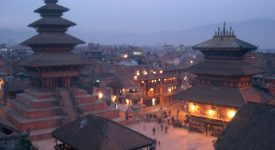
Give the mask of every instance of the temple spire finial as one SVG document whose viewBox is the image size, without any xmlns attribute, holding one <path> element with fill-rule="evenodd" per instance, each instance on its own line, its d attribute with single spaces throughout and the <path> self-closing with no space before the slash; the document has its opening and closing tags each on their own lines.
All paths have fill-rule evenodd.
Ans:
<svg viewBox="0 0 275 150">
<path fill-rule="evenodd" d="M 57 0 L 45 0 L 45 2 L 46 4 L 51 3 L 55 3 L 55 4 L 59 1 Z"/>
<path fill-rule="evenodd" d="M 227 34 L 226 33 L 226 22 L 224 22 L 223 27 L 223 35 Z"/>
</svg>

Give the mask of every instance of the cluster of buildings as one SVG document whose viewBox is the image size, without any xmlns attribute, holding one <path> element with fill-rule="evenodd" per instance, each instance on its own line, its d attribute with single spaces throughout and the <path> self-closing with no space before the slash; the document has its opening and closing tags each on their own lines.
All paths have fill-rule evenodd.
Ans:
<svg viewBox="0 0 275 150">
<path fill-rule="evenodd" d="M 84 46 L 74 47 L 85 42 L 66 33 L 69 27 L 77 24 L 61 17 L 69 9 L 57 4 L 57 0 L 45 0 L 45 5 L 35 10 L 42 18 L 29 25 L 37 30 L 38 34 L 21 43 L 29 47 L 8 48 L 4 45 L 0 45 L 0 105 L 0 143 L 7 140 L 11 146 L 18 144 L 18 140 L 25 139 L 28 144 L 32 146 L 28 139 L 37 140 L 54 137 L 57 141 L 54 149 L 59 150 L 79 149 L 83 150 L 92 148 L 99 149 L 155 149 L 155 141 L 122 125 L 126 121 L 129 112 L 137 112 L 144 107 L 165 106 L 179 100 L 182 109 L 177 111 L 182 111 L 186 114 L 184 122 L 188 125 L 188 129 L 200 132 L 209 132 L 213 135 L 220 137 L 214 146 L 218 149 L 226 149 L 229 144 L 234 149 L 240 147 L 239 141 L 250 140 L 249 137 L 255 135 L 253 131 L 258 130 L 266 134 L 267 130 L 260 130 L 260 126 L 251 127 L 244 129 L 249 123 L 254 123 L 259 119 L 270 128 L 274 130 L 267 121 L 274 122 L 274 98 L 275 88 L 274 65 L 274 55 L 267 55 L 263 53 L 255 53 L 257 47 L 238 38 L 232 29 L 220 28 L 211 39 L 191 47 L 181 45 L 176 47 L 166 44 L 161 48 L 154 49 L 127 45 L 109 46 L 91 43 Z M 250 130 L 247 138 L 232 142 L 233 137 L 237 136 L 242 137 L 241 130 Z M 261 148 L 273 149 L 274 145 L 270 147 L 270 143 L 266 142 Z M 265 69 L 270 71 L 264 74 Z M 236 131 L 233 135 L 230 131 Z"/>
</svg>

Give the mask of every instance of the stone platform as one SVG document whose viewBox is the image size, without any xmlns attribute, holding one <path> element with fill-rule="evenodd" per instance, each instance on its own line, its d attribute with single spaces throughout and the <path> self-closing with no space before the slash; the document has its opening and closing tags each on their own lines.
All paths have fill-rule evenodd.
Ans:
<svg viewBox="0 0 275 150">
<path fill-rule="evenodd" d="M 104 101 L 98 101 L 96 96 L 91 95 L 87 94 L 87 91 L 76 88 L 68 90 L 64 89 L 60 89 L 53 91 L 43 91 L 36 89 L 27 89 L 21 94 L 17 94 L 16 98 L 12 100 L 9 100 L 7 105 L 0 107 L 0 111 L 1 115 L 11 122 L 16 128 L 23 132 L 23 131 L 30 130 L 30 136 L 32 140 L 46 139 L 51 137 L 51 132 L 56 128 L 68 122 L 73 120 L 78 117 L 90 114 L 98 115 L 107 118 L 116 120 L 119 116 L 119 110 L 110 109 Z"/>
</svg>

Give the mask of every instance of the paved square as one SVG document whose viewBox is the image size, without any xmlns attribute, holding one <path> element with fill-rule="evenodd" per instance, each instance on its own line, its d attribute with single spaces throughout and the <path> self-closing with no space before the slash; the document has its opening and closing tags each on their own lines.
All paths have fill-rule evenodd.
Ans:
<svg viewBox="0 0 275 150">
<path fill-rule="evenodd" d="M 206 136 L 203 134 L 198 133 L 190 132 L 188 130 L 180 128 L 175 128 L 171 126 L 169 126 L 168 131 L 168 133 L 164 133 L 164 131 L 161 131 L 160 125 L 154 122 L 149 123 L 145 122 L 134 124 L 127 126 L 134 130 L 154 139 L 156 138 L 158 142 L 159 141 L 160 141 L 160 145 L 157 144 L 157 150 L 213 150 L 213 140 L 216 140 L 216 138 L 211 136 Z M 156 132 L 154 135 L 152 130 L 154 126 L 156 128 Z"/>
</svg>

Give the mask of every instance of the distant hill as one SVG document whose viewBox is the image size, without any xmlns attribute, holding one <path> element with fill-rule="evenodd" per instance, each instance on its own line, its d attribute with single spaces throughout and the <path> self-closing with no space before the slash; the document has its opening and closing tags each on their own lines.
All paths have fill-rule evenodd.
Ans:
<svg viewBox="0 0 275 150">
<path fill-rule="evenodd" d="M 181 43 L 187 45 L 192 45 L 206 40 L 211 38 L 219 26 L 222 26 L 222 23 L 218 24 L 214 24 L 197 27 L 189 29 L 176 31 L 174 30 L 167 31 L 163 31 L 156 33 L 144 33 L 140 34 L 122 33 L 118 33 L 114 31 L 112 33 L 108 33 L 99 31 L 95 31 L 87 32 L 80 30 L 82 29 L 75 28 L 71 31 L 74 35 L 88 42 L 98 42 L 108 44 L 121 44 L 125 43 L 130 44 L 135 43 L 139 45 L 154 45 L 166 43 L 173 44 L 177 44 Z M 228 26 L 232 26 L 238 38 L 242 39 L 262 48 L 266 48 L 275 49 L 275 20 L 267 19 L 256 19 L 252 20 L 238 22 L 227 22 Z M 10 30 L 0 29 L 0 43 L 5 42 L 10 39 L 20 42 L 35 34 L 34 29 L 29 29 L 25 31 L 19 30 Z"/>
<path fill-rule="evenodd" d="M 255 20 L 251 20 L 240 22 L 231 22 L 227 23 L 229 27 L 231 25 L 233 29 L 238 38 L 249 42 L 257 46 L 260 46 L 260 48 L 275 48 L 275 20 L 263 19 L 259 19 Z M 164 41 L 165 40 L 169 43 L 182 43 L 188 45 L 193 45 L 211 38 L 214 34 L 214 33 L 218 28 L 219 26 L 222 27 L 222 23 L 218 24 L 215 24 L 198 27 L 180 31 L 166 31 L 158 33 L 153 36 L 157 37 L 161 37 L 159 38 Z"/>
</svg>

